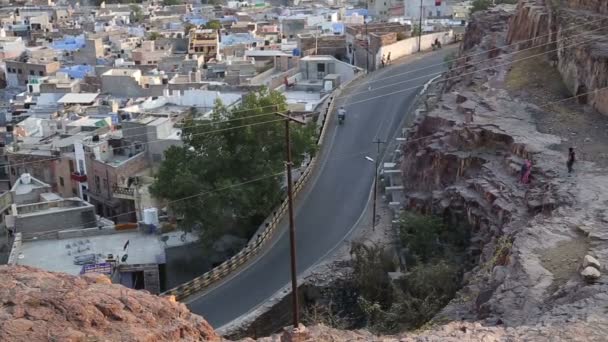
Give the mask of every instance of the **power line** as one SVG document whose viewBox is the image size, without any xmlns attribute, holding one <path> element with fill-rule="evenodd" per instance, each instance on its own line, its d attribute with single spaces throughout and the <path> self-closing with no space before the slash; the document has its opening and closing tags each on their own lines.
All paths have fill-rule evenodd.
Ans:
<svg viewBox="0 0 608 342">
<path fill-rule="evenodd" d="M 278 172 L 273 174 L 260 177 L 240 183 L 209 191 L 204 192 L 165 202 L 170 204 L 216 192 L 223 191 L 266 179 L 282 175 L 285 172 Z M 541 107 L 549 106 L 556 103 L 560 103 L 603 90 L 604 89 L 608 89 L 608 87 L 599 88 L 589 92 L 583 93 L 563 99 L 548 102 L 537 107 Z M 110 219 L 139 212 L 135 210 L 103 218 Z M 432 137 L 434 134 L 429 135 L 405 141 L 406 144 Z M 344 155 L 348 158 L 363 155 L 369 151 L 363 151 L 363 152 L 354 154 Z M 47 232 L 48 233 L 71 229 L 82 228 L 81 224 L 80 226 L 70 227 L 59 230 Z M 335 160 L 342 159 L 342 157 L 336 157 L 330 158 L 327 160 Z M 83 224 L 92 223 L 96 223 L 99 221 L 93 221 L 86 222 Z M 374 141 L 374 143 L 380 143 L 378 140 L 378 142 Z M 277 121 L 283 121 L 282 119 Z M 301 167 L 297 169 L 303 168 Z"/>
<path fill-rule="evenodd" d="M 484 71 L 502 66 L 506 66 L 524 60 L 540 56 L 557 50 L 559 49 L 555 49 L 520 59 L 483 69 L 479 69 L 471 72 L 444 79 L 443 81 L 460 78 L 464 76 L 473 74 L 477 72 Z M 285 119 L 277 119 L 279 120 L 274 120 L 238 126 L 198 133 L 189 134 L 191 136 L 195 136 L 209 134 L 229 130 L 281 121 Z M 374 91 L 390 86 L 419 79 L 426 78 L 434 75 L 441 74 L 444 72 L 440 72 L 400 82 L 395 83 L 377 88 L 371 91 L 365 91 L 357 93 L 352 93 L 348 95 L 338 97 L 335 99 L 349 98 L 355 95 L 361 94 Z M 356 104 L 400 93 L 419 88 L 421 86 L 416 86 L 403 89 L 397 91 L 349 103 L 348 105 Z M 59 159 L 59 157 L 52 158 L 35 161 L 12 164 L 11 163 L 0 165 L 0 167 L 7 166 L 15 166 L 24 165 Z M 146 142 L 139 142 L 111 149 L 119 149 L 134 146 L 146 145 L 153 142 L 166 141 L 166 139 L 159 139 Z M 584 41 L 565 46 L 568 47 L 589 42 L 589 41 Z M 255 115 L 258 117 L 275 114 L 279 112 L 271 112 L 273 113 Z M 213 124 L 221 124 L 228 121 L 221 121 L 219 122 L 207 123 L 204 125 Z M 47 150 L 38 148 L 38 150 L 49 151 L 53 150 Z M 190 127 L 204 126 L 202 125 L 194 125 Z M 246 119 L 250 117 L 246 117 L 241 119 Z M 139 136 L 147 135 L 146 133 Z M 271 107 L 270 105 L 264 107 Z M 593 91 L 587 93 L 593 93 Z M 250 109 L 243 111 L 249 111 Z"/>
<path fill-rule="evenodd" d="M 239 183 L 208 191 L 202 192 L 196 194 L 173 200 L 165 202 L 167 204 L 171 204 L 186 200 L 195 198 L 213 193 L 219 192 L 236 188 L 252 183 L 260 181 L 266 179 L 277 177 L 285 173 L 283 172 L 279 172 L 274 174 L 263 176 L 253 179 Z M 50 231 L 41 234 L 45 234 L 72 229 L 83 228 L 83 225 L 98 223 L 98 220 L 85 222 L 78 226 L 69 227 L 58 230 Z M 127 215 L 132 214 L 137 214 L 139 210 L 133 210 L 116 215 L 105 217 L 103 218 L 109 219 L 116 218 Z"/>
<path fill-rule="evenodd" d="M 449 77 L 442 80 L 444 82 L 449 80 L 461 78 L 461 77 L 474 74 L 477 72 L 490 70 L 502 66 L 506 66 L 518 62 L 543 55 L 557 50 L 559 49 L 555 49 L 539 54 L 530 56 L 517 60 L 499 65 L 497 65 L 483 69 L 479 69 L 472 72 L 467 73 L 458 75 L 453 77 Z M 360 103 L 375 99 L 400 93 L 419 88 L 421 86 L 414 86 L 389 93 L 367 98 L 363 100 L 352 102 L 348 104 L 349 106 Z M 583 44 L 590 41 L 584 41 L 577 43 L 567 46 L 568 47 Z M 390 86 L 405 82 L 399 82 L 389 85 Z M 376 89 L 385 88 L 387 86 L 381 87 Z M 355 95 L 359 93 L 355 93 L 351 95 Z"/>
<path fill-rule="evenodd" d="M 373 81 L 371 80 L 363 82 L 361 85 L 383 81 L 387 79 L 412 73 L 431 68 L 438 66 L 446 65 L 457 61 L 484 54 L 488 54 L 488 51 L 484 51 L 477 53 L 468 55 L 456 58 L 452 61 L 439 63 L 416 69 L 400 73 L 385 77 L 379 80 Z M 514 54 L 528 50 L 537 48 L 541 46 L 548 45 L 555 43 L 559 41 L 567 39 L 581 35 L 590 33 L 606 27 L 603 26 L 597 29 L 571 36 L 567 37 L 543 44 L 533 46 L 529 48 L 524 49 L 505 54 L 493 58 L 487 59 L 490 60 L 502 56 Z M 536 40 L 543 37 L 549 36 L 552 34 L 548 34 L 544 35 L 538 36 L 537 37 L 525 40 L 516 42 L 505 46 L 496 47 L 496 49 L 503 49 L 515 45 L 523 44 L 523 43 Z M 604 18 L 596 20 L 586 23 L 573 26 L 563 30 L 568 31 L 577 27 L 588 25 L 590 25 L 594 23 L 608 20 Z M 352 85 L 344 88 L 346 89 L 356 86 Z"/>
</svg>

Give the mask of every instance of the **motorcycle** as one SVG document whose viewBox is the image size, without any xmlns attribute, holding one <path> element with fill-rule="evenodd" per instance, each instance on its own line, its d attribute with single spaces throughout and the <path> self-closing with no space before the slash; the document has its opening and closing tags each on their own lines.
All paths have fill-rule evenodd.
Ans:
<svg viewBox="0 0 608 342">
<path fill-rule="evenodd" d="M 341 126 L 344 122 L 345 118 L 345 111 L 343 110 L 339 110 L 338 113 L 338 122 Z"/>
</svg>

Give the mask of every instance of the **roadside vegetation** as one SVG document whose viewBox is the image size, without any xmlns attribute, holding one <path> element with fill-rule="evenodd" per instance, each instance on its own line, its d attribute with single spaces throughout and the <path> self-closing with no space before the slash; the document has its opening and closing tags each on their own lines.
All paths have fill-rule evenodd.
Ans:
<svg viewBox="0 0 608 342">
<path fill-rule="evenodd" d="M 192 230 L 201 234 L 201 241 L 209 247 L 221 237 L 228 235 L 248 240 L 284 197 L 284 161 L 285 157 L 284 134 L 284 121 L 274 114 L 276 108 L 283 112 L 287 107 L 284 96 L 278 92 L 264 89 L 245 96 L 241 105 L 231 108 L 217 102 L 210 117 L 206 119 L 197 118 L 198 112 L 193 108 L 183 127 L 182 133 L 183 147 L 170 147 L 165 153 L 165 159 L 159 169 L 151 189 L 153 195 L 168 201 L 171 213 L 179 219 L 179 228 L 186 230 Z M 292 154 L 295 167 L 299 166 L 307 156 L 312 155 L 316 148 L 316 125 L 312 123 L 305 126 L 292 125 Z"/>
<path fill-rule="evenodd" d="M 460 287 L 466 250 L 469 241 L 468 226 L 445 224 L 441 218 L 406 212 L 401 219 L 399 225 L 400 246 L 405 249 L 405 265 L 407 269 L 402 277 L 394 281 L 389 278 L 388 273 L 393 266 L 389 262 L 397 258 L 390 258 L 381 246 L 367 247 L 355 253 L 354 265 L 354 281 L 360 292 L 359 303 L 364 314 L 367 328 L 377 333 L 390 333 L 417 328 L 428 321 L 452 299 Z"/>
<path fill-rule="evenodd" d="M 394 251 L 384 246 L 368 243 L 356 243 L 351 247 L 353 271 L 349 286 L 352 290 L 341 289 L 338 293 L 352 291 L 350 296 L 338 295 L 344 303 L 336 303 L 335 299 L 330 300 L 323 311 L 317 303 L 307 308 L 305 317 L 314 317 L 321 323 L 341 328 L 355 329 L 364 328 L 379 334 L 390 334 L 421 327 L 435 316 L 455 295 L 462 285 L 462 275 L 468 263 L 466 252 L 470 239 L 468 226 L 464 225 L 445 223 L 441 218 L 411 212 L 407 212 L 400 218 L 398 246 L 406 251 L 401 261 Z M 400 277 L 390 277 L 389 273 L 401 269 L 403 258 L 405 262 L 405 269 Z"/>
</svg>

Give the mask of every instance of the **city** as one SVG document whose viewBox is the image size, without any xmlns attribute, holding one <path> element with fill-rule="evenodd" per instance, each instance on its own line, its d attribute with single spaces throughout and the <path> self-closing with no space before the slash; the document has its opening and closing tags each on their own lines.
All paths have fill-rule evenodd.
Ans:
<svg viewBox="0 0 608 342">
<path fill-rule="evenodd" d="M 1 340 L 213 341 L 246 339 L 304 341 L 382 341 L 395 339 L 466 340 L 602 340 L 603 309 L 608 303 L 604 266 L 607 255 L 608 125 L 608 0 L 396 1 L 369 0 L 277 1 L 0 0 L 0 264 Z"/>
</svg>

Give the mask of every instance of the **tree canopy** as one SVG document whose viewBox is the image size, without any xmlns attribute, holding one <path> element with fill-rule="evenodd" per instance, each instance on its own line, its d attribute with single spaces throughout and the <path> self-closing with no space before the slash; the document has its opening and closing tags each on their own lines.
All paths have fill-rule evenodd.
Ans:
<svg viewBox="0 0 608 342">
<path fill-rule="evenodd" d="M 170 147 L 165 153 L 166 160 L 161 164 L 156 180 L 151 189 L 153 195 L 170 201 L 170 207 L 182 221 L 183 228 L 199 230 L 204 240 L 211 242 L 221 235 L 228 233 L 249 238 L 266 217 L 283 198 L 284 160 L 284 121 L 274 114 L 276 105 L 281 112 L 286 109 L 285 97 L 278 92 L 264 89 L 246 95 L 240 105 L 230 110 L 218 101 L 209 120 L 197 120 L 193 111 L 185 123 L 182 134 L 183 147 Z M 308 154 L 314 153 L 316 147 L 315 140 L 316 124 L 311 124 L 304 126 L 292 125 L 292 153 L 296 168 Z"/>
<path fill-rule="evenodd" d="M 212 29 L 217 30 L 222 28 L 220 21 L 216 20 L 211 20 L 204 26 L 208 29 Z"/>
</svg>

